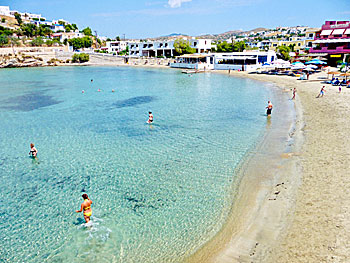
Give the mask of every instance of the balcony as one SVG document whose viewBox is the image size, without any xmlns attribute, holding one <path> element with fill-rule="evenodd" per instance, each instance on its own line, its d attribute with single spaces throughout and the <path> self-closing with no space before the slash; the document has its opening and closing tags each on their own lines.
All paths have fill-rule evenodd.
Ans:
<svg viewBox="0 0 350 263">
<path fill-rule="evenodd" d="M 320 47 L 310 48 L 309 52 L 312 53 L 331 53 L 329 54 L 338 53 L 350 53 L 350 47 L 346 46 L 341 46 L 339 47 Z"/>
</svg>

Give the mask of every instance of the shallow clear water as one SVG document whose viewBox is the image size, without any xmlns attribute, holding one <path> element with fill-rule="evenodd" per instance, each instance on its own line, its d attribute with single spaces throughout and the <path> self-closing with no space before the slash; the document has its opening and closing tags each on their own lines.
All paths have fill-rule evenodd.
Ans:
<svg viewBox="0 0 350 263">
<path fill-rule="evenodd" d="M 178 262 L 191 254 L 215 234 L 225 221 L 232 200 L 230 194 L 235 178 L 235 167 L 257 143 L 265 132 L 266 123 L 265 108 L 267 99 L 275 99 L 269 89 L 261 83 L 246 79 L 229 78 L 223 75 L 205 74 L 186 75 L 176 70 L 160 70 L 108 67 L 63 67 L 59 68 L 11 69 L 0 70 L 0 118 L 1 122 L 0 145 L 0 261 L 21 262 Z M 74 212 L 80 208 L 82 192 L 88 193 L 93 202 L 93 227 L 83 227 L 83 216 Z M 28 157 L 30 142 L 34 142 L 39 153 L 36 161 Z M 146 124 L 149 110 L 153 111 L 155 122 L 151 125 Z"/>
</svg>

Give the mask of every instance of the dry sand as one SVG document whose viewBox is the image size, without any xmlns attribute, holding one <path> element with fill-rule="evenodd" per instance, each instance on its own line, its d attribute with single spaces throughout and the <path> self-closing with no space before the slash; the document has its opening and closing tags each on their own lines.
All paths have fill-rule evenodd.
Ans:
<svg viewBox="0 0 350 263">
<path fill-rule="evenodd" d="M 326 85 L 326 92 L 323 98 L 316 98 L 322 86 L 320 78 L 326 78 L 326 73 L 311 75 L 309 81 L 299 81 L 291 77 L 248 74 L 244 72 L 230 72 L 234 76 L 251 78 L 275 83 L 291 96 L 291 89 L 297 87 L 296 109 L 298 113 L 295 130 L 291 132 L 293 139 L 292 152 L 287 152 L 279 156 L 288 161 L 278 163 L 278 160 L 271 159 L 263 164 L 259 163 L 259 158 L 255 158 L 258 162 L 248 166 L 239 189 L 238 202 L 234 205 L 232 214 L 239 213 L 238 217 L 233 215 L 224 230 L 211 242 L 191 258 L 191 262 L 329 262 L 350 262 L 350 244 L 349 240 L 350 228 L 350 179 L 347 172 L 350 167 L 350 140 L 346 139 L 350 131 L 350 124 L 348 117 L 350 110 L 350 90 L 343 87 L 340 94 L 337 87 Z M 253 180 L 259 174 L 258 180 Z M 258 169 L 252 170 L 253 165 Z M 226 237 L 229 232 L 231 237 Z"/>
</svg>

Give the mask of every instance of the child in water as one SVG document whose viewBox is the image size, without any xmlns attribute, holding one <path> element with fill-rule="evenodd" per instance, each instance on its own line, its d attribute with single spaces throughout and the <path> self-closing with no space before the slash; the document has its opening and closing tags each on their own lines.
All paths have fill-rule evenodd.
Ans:
<svg viewBox="0 0 350 263">
<path fill-rule="evenodd" d="M 153 121 L 153 116 L 152 112 L 149 112 L 149 118 L 147 122 L 148 123 L 152 123 Z"/>
<path fill-rule="evenodd" d="M 38 152 L 36 148 L 35 148 L 33 143 L 30 144 L 31 149 L 29 153 L 29 155 L 30 155 L 35 158 L 37 157 L 37 152 Z"/>
</svg>

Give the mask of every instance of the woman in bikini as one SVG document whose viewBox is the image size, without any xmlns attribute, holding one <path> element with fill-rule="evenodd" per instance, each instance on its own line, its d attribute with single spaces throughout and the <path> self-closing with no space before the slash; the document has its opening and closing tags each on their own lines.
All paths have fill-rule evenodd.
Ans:
<svg viewBox="0 0 350 263">
<path fill-rule="evenodd" d="M 37 153 L 38 153 L 37 149 L 35 148 L 33 143 L 31 143 L 30 145 L 31 151 L 30 149 L 29 155 L 31 155 L 31 157 L 36 158 L 37 157 Z"/>
<path fill-rule="evenodd" d="M 77 213 L 79 213 L 83 211 L 84 218 L 87 224 L 90 220 L 90 218 L 92 214 L 92 211 L 91 206 L 92 202 L 89 198 L 87 194 L 83 194 L 82 196 L 84 200 L 85 201 L 81 204 L 81 208 L 80 210 L 76 210 Z"/>
</svg>

